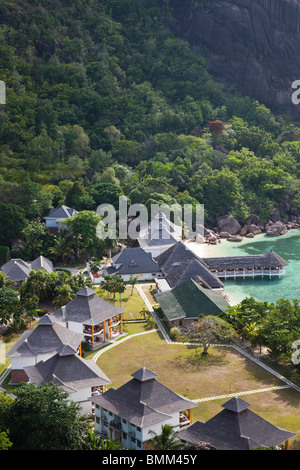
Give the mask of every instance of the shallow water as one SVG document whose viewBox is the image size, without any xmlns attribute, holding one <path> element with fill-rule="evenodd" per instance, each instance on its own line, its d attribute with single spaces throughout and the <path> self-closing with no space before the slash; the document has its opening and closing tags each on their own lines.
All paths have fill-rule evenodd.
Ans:
<svg viewBox="0 0 300 470">
<path fill-rule="evenodd" d="M 260 234 L 251 239 L 244 238 L 242 242 L 230 242 L 226 240 L 222 240 L 220 244 L 214 245 L 201 244 L 194 242 L 188 243 L 188 247 L 201 257 L 208 257 L 231 256 L 262 254 L 272 249 L 289 263 L 285 268 L 285 274 L 279 278 L 258 277 L 245 279 L 229 280 L 222 280 L 225 286 L 224 292 L 232 305 L 239 303 L 245 297 L 253 297 L 258 300 L 270 302 L 273 302 L 280 298 L 285 298 L 291 300 L 296 298 L 300 300 L 300 230 L 296 229 L 290 231 L 285 235 L 277 237 L 268 237 L 264 234 Z"/>
</svg>

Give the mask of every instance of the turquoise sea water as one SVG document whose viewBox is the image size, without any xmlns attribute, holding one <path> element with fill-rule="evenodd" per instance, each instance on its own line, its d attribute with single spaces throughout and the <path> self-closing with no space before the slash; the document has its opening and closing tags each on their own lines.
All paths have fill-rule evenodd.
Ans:
<svg viewBox="0 0 300 470">
<path fill-rule="evenodd" d="M 203 245 L 196 243 L 188 243 L 189 248 L 202 257 L 230 256 L 262 254 L 272 249 L 289 263 L 285 268 L 285 274 L 279 278 L 256 277 L 254 278 L 222 281 L 225 287 L 224 292 L 228 298 L 231 305 L 237 304 L 245 297 L 253 297 L 258 300 L 264 301 L 273 302 L 280 298 L 285 298 L 291 300 L 296 298 L 300 300 L 300 230 L 290 230 L 286 235 L 275 237 L 268 237 L 263 234 L 258 235 L 251 239 L 244 238 L 242 242 L 230 242 L 226 240 L 222 240 L 220 244 L 214 245 Z"/>
</svg>

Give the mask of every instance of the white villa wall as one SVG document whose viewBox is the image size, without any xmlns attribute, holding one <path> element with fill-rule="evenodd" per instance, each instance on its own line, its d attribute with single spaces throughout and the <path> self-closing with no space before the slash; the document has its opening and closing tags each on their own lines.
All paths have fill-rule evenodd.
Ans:
<svg viewBox="0 0 300 470">
<path fill-rule="evenodd" d="M 69 394 L 70 401 L 77 403 L 80 407 L 80 413 L 79 411 L 80 416 L 84 416 L 83 415 L 92 411 L 92 403 L 89 399 L 91 396 L 91 389 L 90 387 L 86 387 L 84 388 L 79 390 L 73 393 Z"/>
<path fill-rule="evenodd" d="M 53 352 L 41 355 L 35 357 L 29 356 L 28 357 L 24 356 L 17 358 L 11 358 L 11 369 L 14 370 L 21 370 L 29 366 L 35 365 L 42 360 L 45 361 L 52 357 L 55 353 L 55 351 Z"/>
<path fill-rule="evenodd" d="M 167 424 L 173 427 L 179 427 L 180 423 L 179 418 L 179 414 L 178 412 L 173 415 L 171 415 L 171 419 L 169 419 L 163 422 L 143 428 L 142 431 L 142 438 L 143 442 L 147 441 L 152 438 L 154 437 L 151 433 L 151 431 L 155 432 L 156 434 L 160 435 L 162 431 L 162 425 L 163 427 L 166 423 Z"/>
<path fill-rule="evenodd" d="M 56 228 L 58 227 L 58 223 L 57 223 L 56 219 L 46 219 L 46 222 L 45 223 L 47 227 Z"/>
<path fill-rule="evenodd" d="M 179 416 L 179 412 L 172 414 L 171 418 L 163 422 L 139 429 L 137 426 L 132 425 L 129 421 L 121 419 L 120 439 L 125 447 L 135 449 L 142 449 L 142 443 L 147 441 L 153 437 L 151 430 L 160 435 L 163 425 L 168 424 L 179 429 L 180 423 Z M 110 426 L 104 426 L 104 420 L 108 423 L 113 420 L 120 420 L 120 418 L 112 413 L 111 414 L 106 410 L 100 407 L 95 407 L 95 431 L 110 437 Z M 113 439 L 117 440 L 117 431 L 113 429 Z M 131 431 L 134 433 L 134 442 L 132 439 Z M 137 441 L 141 442 L 141 446 L 139 446 Z M 124 438 L 124 433 L 126 434 L 126 438 Z"/>
<path fill-rule="evenodd" d="M 69 321 L 66 323 L 61 323 L 63 326 L 76 333 L 78 333 L 82 334 L 83 332 L 83 324 L 76 322 Z"/>
<path fill-rule="evenodd" d="M 138 277 L 138 281 L 154 281 L 156 277 L 157 278 L 163 278 L 163 274 L 160 272 L 158 273 L 150 273 L 140 274 L 134 275 Z M 89 276 L 93 283 L 96 284 L 100 284 L 103 280 L 104 282 L 104 277 L 102 277 L 94 278 L 90 272 L 89 275 Z M 126 282 L 130 280 L 131 275 L 127 274 L 129 275 L 121 275 L 122 279 Z M 119 275 L 117 272 L 115 273 Z"/>
</svg>

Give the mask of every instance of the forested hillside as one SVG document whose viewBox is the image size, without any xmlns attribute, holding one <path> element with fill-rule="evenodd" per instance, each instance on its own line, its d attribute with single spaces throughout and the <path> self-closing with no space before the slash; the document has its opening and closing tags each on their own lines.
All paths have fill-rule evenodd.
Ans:
<svg viewBox="0 0 300 470">
<path fill-rule="evenodd" d="M 201 50 L 191 50 L 188 44 L 170 33 L 174 20 L 168 1 L 148 0 L 108 0 L 103 2 L 90 0 L 47 0 L 26 2 L 20 1 L 0 1 L 0 79 L 6 83 L 6 104 L 0 106 L 0 245 L 6 245 L 20 236 L 27 224 L 46 215 L 50 208 L 65 204 L 80 210 L 94 210 L 103 202 L 116 204 L 120 194 L 126 195 L 132 203 L 204 203 L 207 223 L 213 224 L 217 216 L 230 213 L 241 220 L 253 213 L 267 221 L 274 209 L 279 209 L 283 218 L 300 215 L 300 130 L 284 116 L 275 116 L 262 104 L 214 81 L 209 72 L 209 64 L 201 55 Z"/>
</svg>

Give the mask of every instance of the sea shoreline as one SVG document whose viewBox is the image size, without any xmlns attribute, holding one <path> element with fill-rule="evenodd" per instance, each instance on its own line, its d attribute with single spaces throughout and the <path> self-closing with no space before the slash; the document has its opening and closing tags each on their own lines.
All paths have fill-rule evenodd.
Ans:
<svg viewBox="0 0 300 470">
<path fill-rule="evenodd" d="M 286 298 L 291 301 L 295 298 L 300 298 L 300 230 L 294 227 L 284 234 L 272 238 L 264 233 L 257 234 L 254 238 L 244 238 L 239 242 L 232 242 L 222 238 L 219 243 L 214 244 L 206 243 L 201 243 L 194 241 L 186 241 L 186 246 L 198 256 L 202 258 L 229 256 L 245 256 L 248 254 L 262 254 L 272 249 L 282 257 L 289 263 L 285 270 L 285 274 L 281 277 L 277 279 L 262 278 L 234 279 L 224 281 L 224 292 L 231 306 L 241 302 L 243 298 L 252 297 L 262 301 L 274 302 L 280 298 Z"/>
</svg>

